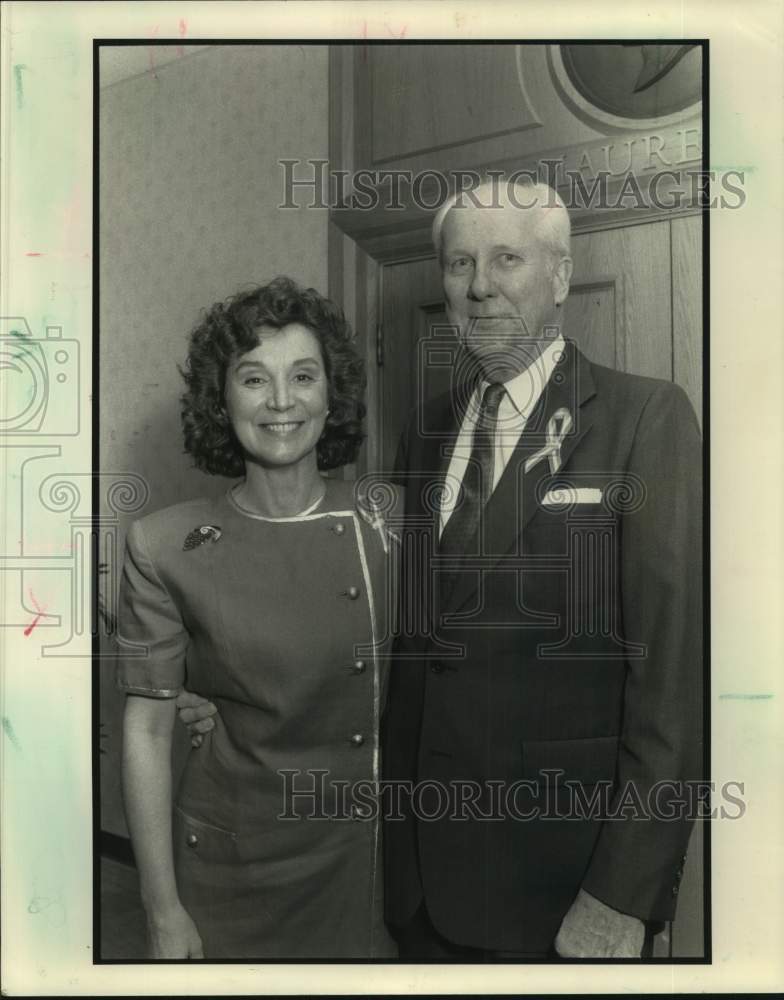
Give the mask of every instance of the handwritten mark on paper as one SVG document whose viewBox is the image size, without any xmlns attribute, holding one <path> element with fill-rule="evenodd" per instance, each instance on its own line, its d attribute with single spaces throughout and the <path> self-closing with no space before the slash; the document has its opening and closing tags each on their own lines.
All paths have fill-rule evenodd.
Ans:
<svg viewBox="0 0 784 1000">
<path fill-rule="evenodd" d="M 24 636 L 28 636 L 30 635 L 40 619 L 45 612 L 37 602 L 31 590 L 29 592 L 30 599 L 36 610 L 37 614 L 33 621 L 24 631 Z"/>
</svg>

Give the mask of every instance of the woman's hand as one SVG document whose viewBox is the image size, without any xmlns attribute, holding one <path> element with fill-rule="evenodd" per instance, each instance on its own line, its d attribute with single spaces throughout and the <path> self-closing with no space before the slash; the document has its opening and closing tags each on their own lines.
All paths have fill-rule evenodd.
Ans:
<svg viewBox="0 0 784 1000">
<path fill-rule="evenodd" d="M 155 959 L 204 959 L 201 938 L 194 922 L 183 906 L 178 903 L 175 908 L 163 915 L 148 916 L 148 947 L 149 957 Z"/>
<path fill-rule="evenodd" d="M 217 709 L 215 705 L 194 692 L 183 690 L 177 698 L 175 703 L 177 708 L 179 720 L 187 727 L 190 733 L 192 747 L 197 748 L 203 743 L 203 735 L 215 728 L 215 720 L 211 717 L 216 715 Z"/>
</svg>

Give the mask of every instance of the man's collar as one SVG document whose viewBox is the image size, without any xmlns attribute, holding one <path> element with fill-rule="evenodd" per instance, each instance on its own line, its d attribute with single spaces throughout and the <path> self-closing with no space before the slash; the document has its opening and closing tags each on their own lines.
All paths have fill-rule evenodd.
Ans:
<svg viewBox="0 0 784 1000">
<path fill-rule="evenodd" d="M 529 417 L 565 348 L 564 336 L 559 332 L 558 336 L 545 347 L 535 361 L 519 373 L 504 383 L 509 399 L 520 414 L 525 418 Z M 479 386 L 477 399 L 481 399 L 482 394 L 488 383 L 484 380 Z"/>
</svg>

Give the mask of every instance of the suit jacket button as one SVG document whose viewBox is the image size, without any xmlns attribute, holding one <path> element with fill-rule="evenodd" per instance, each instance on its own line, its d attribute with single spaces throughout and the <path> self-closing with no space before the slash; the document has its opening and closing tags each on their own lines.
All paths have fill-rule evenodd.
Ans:
<svg viewBox="0 0 784 1000">
<path fill-rule="evenodd" d="M 339 522 L 333 526 L 333 530 L 335 534 L 339 535 L 343 535 L 345 531 L 345 527 L 343 523 Z"/>
<path fill-rule="evenodd" d="M 674 897 L 678 895 L 679 891 L 679 887 L 677 884 L 672 887 L 672 894 Z"/>
<path fill-rule="evenodd" d="M 364 660 L 358 659 L 353 664 L 352 669 L 354 673 L 359 674 L 363 673 L 366 669 L 366 665 Z"/>
<path fill-rule="evenodd" d="M 359 596 L 360 592 L 358 588 L 354 586 L 350 586 L 345 592 L 347 597 L 352 600 L 356 600 Z"/>
<path fill-rule="evenodd" d="M 443 672 L 445 668 L 443 663 L 436 661 L 430 664 L 430 670 L 435 674 L 439 674 Z"/>
<path fill-rule="evenodd" d="M 358 747 L 362 746 L 365 740 L 363 734 L 355 733 L 350 738 L 350 742 L 353 746 Z"/>
<path fill-rule="evenodd" d="M 198 838 L 196 834 L 191 833 L 187 835 L 186 840 L 187 845 L 192 848 L 196 847 L 198 844 Z"/>
</svg>

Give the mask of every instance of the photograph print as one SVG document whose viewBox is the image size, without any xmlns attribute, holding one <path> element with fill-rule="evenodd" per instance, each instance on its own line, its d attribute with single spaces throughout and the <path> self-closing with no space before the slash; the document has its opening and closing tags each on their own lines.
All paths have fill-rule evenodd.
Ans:
<svg viewBox="0 0 784 1000">
<path fill-rule="evenodd" d="M 95 346 L 99 634 L 94 642 L 99 779 L 95 791 L 95 961 L 423 963 L 710 962 L 709 822 L 743 815 L 737 787 L 711 787 L 707 750 L 708 608 L 707 209 L 743 204 L 742 175 L 707 173 L 708 42 L 286 42 L 95 39 L 95 183 L 98 325 Z"/>
</svg>

